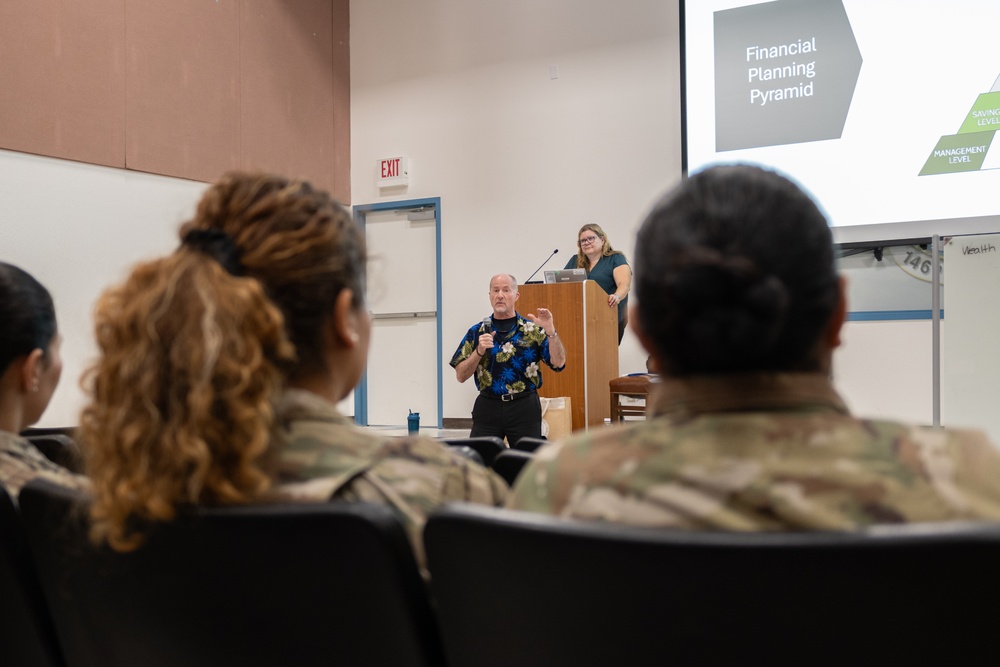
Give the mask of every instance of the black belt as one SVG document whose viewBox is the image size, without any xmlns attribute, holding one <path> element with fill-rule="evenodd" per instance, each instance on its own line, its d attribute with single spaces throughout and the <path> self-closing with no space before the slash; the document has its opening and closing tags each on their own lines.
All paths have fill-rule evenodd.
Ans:
<svg viewBox="0 0 1000 667">
<path fill-rule="evenodd" d="M 492 400 L 499 400 L 505 402 L 516 400 L 535 394 L 535 389 L 530 391 L 527 391 L 515 393 L 511 393 L 499 395 L 492 393 L 483 392 L 479 395 Z"/>
</svg>

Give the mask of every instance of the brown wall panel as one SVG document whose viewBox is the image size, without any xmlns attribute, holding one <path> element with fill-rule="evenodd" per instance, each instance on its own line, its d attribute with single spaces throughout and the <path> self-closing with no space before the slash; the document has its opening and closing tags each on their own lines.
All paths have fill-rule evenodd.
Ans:
<svg viewBox="0 0 1000 667">
<path fill-rule="evenodd" d="M 277 0 L 248 0 L 244 2 L 241 24 L 242 100 L 241 122 L 243 155 L 242 163 L 245 168 L 260 168 L 310 180 L 320 187 L 333 191 L 335 184 L 334 102 L 332 24 L 331 0 L 299 0 L 292 2 Z"/>
<path fill-rule="evenodd" d="M 210 182 L 228 170 L 240 166 L 240 31 L 239 24 L 240 0 L 219 0 L 215 2 L 200 0 L 126 0 L 126 165 L 131 169 Z"/>
<path fill-rule="evenodd" d="M 350 99 L 349 0 L 38 0 L 20 2 L 0 0 L 0 148 L 210 182 L 229 168 L 259 168 L 309 179 L 350 203 Z"/>
<path fill-rule="evenodd" d="M 332 27 L 334 103 L 333 107 L 334 129 L 334 183 L 332 193 L 341 202 L 347 204 L 351 202 L 351 148 L 350 47 L 350 0 L 332 0 L 333 23 Z"/>
<path fill-rule="evenodd" d="M 33 0 L 29 2 L 0 1 L 0 147 L 20 151 L 116 167 L 125 167 L 124 12 L 123 0 Z"/>
</svg>

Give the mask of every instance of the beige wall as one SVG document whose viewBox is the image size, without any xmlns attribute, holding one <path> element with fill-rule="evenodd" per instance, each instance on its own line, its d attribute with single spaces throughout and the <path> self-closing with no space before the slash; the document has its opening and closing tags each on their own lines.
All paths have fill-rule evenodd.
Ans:
<svg viewBox="0 0 1000 667">
<path fill-rule="evenodd" d="M 678 64 L 678 12 L 676 0 L 633 0 L 617 3 L 594 0 L 511 0 L 500 3 L 442 0 L 382 2 L 359 1 L 351 3 L 352 97 L 352 191 L 355 204 L 434 196 L 442 197 L 443 313 L 443 350 L 446 364 L 467 328 L 489 312 L 487 293 L 490 276 L 504 270 L 524 281 L 555 247 L 561 250 L 548 268 L 561 268 L 574 251 L 578 228 L 587 221 L 602 224 L 613 244 L 632 257 L 634 230 L 657 194 L 680 178 L 680 114 Z M 410 160 L 410 187 L 381 194 L 374 184 L 377 159 L 405 154 Z M 476 393 L 471 383 L 459 384 L 448 366 L 444 370 L 444 417 L 468 417 Z M 630 332 L 620 348 L 621 373 L 645 371 L 645 355 Z"/>
</svg>

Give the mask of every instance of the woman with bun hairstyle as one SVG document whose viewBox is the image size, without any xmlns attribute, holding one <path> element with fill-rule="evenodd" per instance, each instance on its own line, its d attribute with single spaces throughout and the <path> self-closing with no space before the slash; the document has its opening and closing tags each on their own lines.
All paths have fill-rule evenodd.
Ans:
<svg viewBox="0 0 1000 667">
<path fill-rule="evenodd" d="M 65 486 L 76 488 L 85 487 L 85 479 L 49 461 L 34 445 L 18 434 L 41 418 L 58 384 L 63 369 L 60 354 L 61 337 L 58 331 L 53 301 L 47 289 L 25 271 L 11 264 L 0 262 L 0 482 L 15 502 L 22 486 L 33 478 L 43 478 Z"/>
<path fill-rule="evenodd" d="M 608 308 L 617 308 L 618 322 L 618 342 L 621 343 L 628 320 L 628 295 L 631 288 L 632 276 L 631 270 L 623 253 L 613 248 L 602 228 L 598 224 L 589 223 L 582 226 L 578 233 L 578 254 L 567 262 L 565 269 L 584 268 L 587 272 L 588 280 L 594 280 L 608 295 Z"/>
<path fill-rule="evenodd" d="M 180 246 L 170 255 L 136 266 L 125 282 L 107 291 L 97 303 L 95 318 L 99 358 L 85 377 L 91 400 L 82 412 L 81 431 L 95 492 L 91 513 L 94 536 L 123 551 L 141 544 L 147 524 L 172 520 L 185 506 L 239 504 L 281 499 L 371 501 L 395 509 L 421 558 L 420 532 L 427 514 L 445 501 L 464 500 L 494 505 L 503 502 L 506 486 L 500 478 L 428 438 L 393 438 L 358 429 L 334 407 L 359 383 L 366 362 L 372 321 L 364 301 L 366 253 L 362 232 L 345 209 L 309 183 L 271 175 L 233 172 L 206 190 L 193 219 L 180 227 Z"/>
<path fill-rule="evenodd" d="M 738 165 L 712 167 L 684 180 L 659 201 L 643 223 L 636 239 L 633 328 L 663 376 L 652 396 L 647 420 L 623 427 L 593 431 L 541 450 L 520 476 L 509 503 L 510 507 L 579 518 L 708 530 L 847 530 L 875 524 L 1000 518 L 1000 455 L 980 432 L 934 429 L 853 417 L 831 384 L 832 357 L 846 314 L 844 283 L 836 274 L 831 233 L 820 209 L 798 186 L 778 174 L 755 167 Z"/>
</svg>

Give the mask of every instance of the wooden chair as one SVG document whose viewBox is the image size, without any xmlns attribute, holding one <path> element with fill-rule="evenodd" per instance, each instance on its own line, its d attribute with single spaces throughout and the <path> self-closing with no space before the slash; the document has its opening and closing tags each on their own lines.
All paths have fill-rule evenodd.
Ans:
<svg viewBox="0 0 1000 667">
<path fill-rule="evenodd" d="M 21 509 L 29 544 L 69 667 L 140 665 L 149 667 L 238 665 L 242 666 L 368 664 L 428 666 L 442 664 L 440 645 L 424 585 L 401 524 L 387 507 L 357 503 L 280 504 L 198 509 L 177 520 L 151 529 L 146 543 L 131 553 L 120 553 L 90 543 L 78 493 L 35 480 L 21 490 Z"/>
<path fill-rule="evenodd" d="M 568 521 L 541 515 L 454 504 L 432 515 L 425 529 L 425 542 L 448 664 L 452 667 L 659 665 L 785 665 L 994 664 L 998 656 L 994 610 L 1000 589 L 996 573 L 1000 559 L 1000 524 L 906 526 L 851 533 L 728 533 L 662 530 L 595 522 Z M 483 576 L 483 562 L 500 563 Z M 484 632 L 484 623 L 503 632 Z"/>
<path fill-rule="evenodd" d="M 626 416 L 646 417 L 646 405 L 639 406 L 623 403 L 621 399 L 625 397 L 647 399 L 651 388 L 657 380 L 657 375 L 643 374 L 641 375 L 629 375 L 613 379 L 609 382 L 611 409 L 611 419 L 613 423 L 622 422 Z"/>
<path fill-rule="evenodd" d="M 56 635 L 35 570 L 28 551 L 20 520 L 14 504 L 6 490 L 0 485 L 0 664 L 13 666 L 56 667 L 64 664 Z"/>
</svg>

